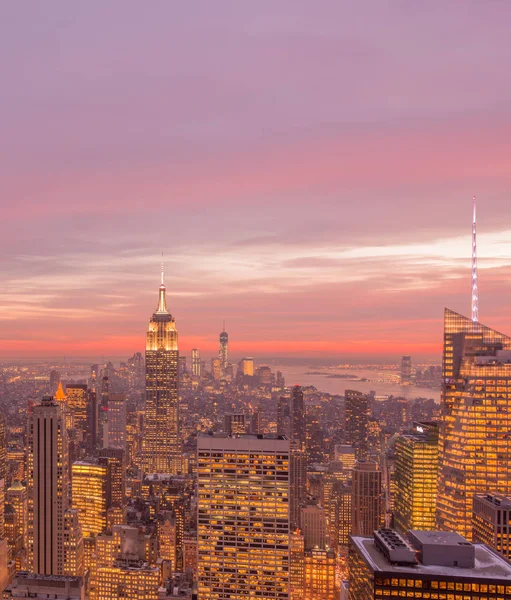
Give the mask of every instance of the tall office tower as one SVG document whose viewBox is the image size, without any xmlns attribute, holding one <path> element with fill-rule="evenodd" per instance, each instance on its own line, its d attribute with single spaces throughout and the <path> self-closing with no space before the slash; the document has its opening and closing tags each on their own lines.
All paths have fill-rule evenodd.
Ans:
<svg viewBox="0 0 511 600">
<path fill-rule="evenodd" d="M 395 446 L 395 459 L 394 476 L 395 488 L 394 511 L 394 521 L 396 529 L 405 533 L 410 529 L 435 530 L 436 501 L 438 470 L 438 425 L 434 423 L 414 423 L 414 428 L 412 432 L 402 434 L 397 438 Z"/>
<path fill-rule="evenodd" d="M 5 415 L 0 412 L 0 479 L 7 480 L 7 431 Z"/>
<path fill-rule="evenodd" d="M 0 478 L 0 589 L 2 589 L 8 584 L 8 570 L 9 548 L 9 540 L 6 536 L 5 523 L 5 480 Z"/>
<path fill-rule="evenodd" d="M 244 376 L 254 376 L 255 368 L 254 359 L 250 357 L 241 359 L 241 360 L 238 364 L 238 371 Z"/>
<path fill-rule="evenodd" d="M 98 392 L 93 389 L 88 389 L 87 394 L 87 412 L 86 437 L 86 444 L 88 451 L 92 454 L 96 451 L 98 444 Z"/>
<path fill-rule="evenodd" d="M 215 358 L 211 360 L 211 373 L 213 377 L 213 379 L 217 381 L 221 379 L 223 374 L 223 372 L 221 366 L 221 362 L 219 358 Z"/>
<path fill-rule="evenodd" d="M 351 471 L 356 463 L 356 458 L 355 447 L 348 445 L 339 444 L 334 446 L 334 460 L 342 463 L 344 471 L 347 472 L 347 479 L 351 479 Z"/>
<path fill-rule="evenodd" d="M 401 384 L 407 384 L 411 383 L 412 379 L 412 364 L 410 356 L 403 356 L 401 362 Z"/>
<path fill-rule="evenodd" d="M 351 536 L 349 567 L 350 578 L 349 600 L 374 600 L 384 598 L 447 599 L 451 600 L 494 600 L 511 598 L 511 566 L 505 559 L 483 544 L 472 544 L 455 532 L 423 531 L 412 530 L 409 535 L 410 544 L 392 529 L 377 530 L 371 537 Z"/>
<path fill-rule="evenodd" d="M 69 499 L 69 474 L 67 433 L 64 416 L 61 409 L 51 396 L 44 396 L 40 405 L 33 406 L 33 411 L 29 418 L 28 442 L 29 444 L 28 471 L 29 515 L 29 553 L 31 570 L 36 573 L 50 575 L 64 575 L 64 518 Z"/>
<path fill-rule="evenodd" d="M 306 431 L 305 408 L 303 391 L 300 385 L 295 385 L 292 389 L 290 400 L 290 438 L 299 443 L 301 447 L 305 448 L 306 438 Z"/>
<path fill-rule="evenodd" d="M 200 350 L 196 348 L 191 350 L 191 359 L 192 377 L 196 379 L 200 379 L 202 375 L 202 364 L 200 354 Z"/>
<path fill-rule="evenodd" d="M 350 482 L 341 484 L 336 494 L 336 502 L 337 532 L 337 548 L 340 555 L 346 556 L 349 544 L 349 537 L 352 528 L 351 524 L 352 514 L 352 498 L 353 494 L 351 480 Z"/>
<path fill-rule="evenodd" d="M 472 502 L 474 494 L 490 492 L 511 496 L 511 445 L 508 440 L 511 429 L 511 338 L 447 309 L 444 324 L 442 411 L 440 434 L 440 461 L 437 503 L 437 524 L 440 530 L 456 531 L 465 537 L 471 537 Z"/>
<path fill-rule="evenodd" d="M 73 414 L 68 409 L 67 400 L 67 396 L 64 390 L 62 381 L 60 381 L 58 385 L 57 391 L 53 397 L 55 402 L 61 408 L 65 421 L 67 431 L 68 430 L 74 427 L 73 418 Z"/>
<path fill-rule="evenodd" d="M 305 569 L 304 538 L 299 529 L 298 529 L 290 533 L 289 545 L 290 551 L 290 564 L 289 568 L 290 574 L 290 589 L 289 600 L 303 600 L 305 593 Z"/>
<path fill-rule="evenodd" d="M 198 437 L 198 576 L 199 596 L 212 600 L 224 598 L 238 600 L 255 597 L 289 600 L 289 441 L 275 436 L 244 435 L 236 437 L 206 435 Z"/>
<path fill-rule="evenodd" d="M 28 517 L 28 512 L 27 489 L 18 481 L 14 481 L 12 485 L 6 490 L 6 506 L 10 507 L 11 517 L 10 530 L 7 535 L 11 552 L 11 556 L 14 561 L 16 566 L 16 570 L 24 570 L 27 566 L 27 555 L 28 533 L 27 527 Z"/>
<path fill-rule="evenodd" d="M 126 445 L 126 399 L 125 394 L 115 393 L 109 393 L 108 398 L 106 424 L 104 436 L 104 448 L 118 448 L 125 449 Z"/>
<path fill-rule="evenodd" d="M 320 548 L 305 550 L 305 591 L 304 600 L 338 600 L 339 594 L 339 590 L 336 583 L 336 554 L 334 551 Z"/>
<path fill-rule="evenodd" d="M 92 364 L 91 367 L 91 372 L 89 380 L 89 388 L 97 392 L 100 392 L 101 368 L 100 364 Z"/>
<path fill-rule="evenodd" d="M 277 433 L 280 435 L 290 437 L 291 433 L 290 412 L 290 398 L 286 396 L 280 396 L 278 400 L 277 407 Z"/>
<path fill-rule="evenodd" d="M 159 290 L 159 300 L 157 309 L 150 320 L 146 346 L 146 400 L 144 433 L 142 445 L 142 469 L 147 473 L 176 473 L 181 471 L 181 453 L 179 432 L 178 335 L 174 317 L 168 312 L 166 304 L 166 289 L 163 278 Z"/>
<path fill-rule="evenodd" d="M 88 398 L 87 385 L 83 384 L 67 384 L 66 387 L 67 405 L 68 409 L 73 415 L 73 427 L 83 432 L 84 437 L 87 430 L 87 408 Z"/>
<path fill-rule="evenodd" d="M 219 357 L 221 365 L 222 373 L 226 371 L 228 364 L 228 334 L 225 330 L 225 321 L 224 323 L 223 330 L 220 334 L 219 339 Z"/>
<path fill-rule="evenodd" d="M 266 365 L 262 365 L 256 370 L 256 374 L 260 385 L 265 385 L 270 386 L 272 383 L 272 372 L 270 367 Z"/>
<path fill-rule="evenodd" d="M 511 498 L 500 495 L 490 494 L 474 495 L 472 522 L 472 538 L 474 542 L 484 543 L 498 552 L 507 560 L 511 560 Z"/>
<path fill-rule="evenodd" d="M 310 549 L 315 547 L 322 548 L 326 548 L 326 517 L 324 508 L 317 505 L 307 505 L 301 509 L 301 527 L 304 538 L 304 545 L 305 549 Z"/>
<path fill-rule="evenodd" d="M 289 407 L 288 411 L 289 417 L 290 459 L 290 518 L 291 526 L 295 527 L 300 525 L 300 510 L 304 502 L 306 495 L 307 476 L 306 431 L 305 410 L 303 390 L 300 386 L 296 385 L 292 389 L 291 395 L 289 399 Z"/>
<path fill-rule="evenodd" d="M 375 530 L 380 528 L 383 524 L 382 472 L 374 461 L 358 461 L 355 466 L 352 473 L 353 477 L 352 482 L 352 534 L 357 535 L 369 535 Z"/>
<path fill-rule="evenodd" d="M 368 416 L 369 412 L 368 401 L 368 397 L 360 392 L 352 390 L 345 390 L 345 427 L 346 443 L 355 447 L 357 459 L 363 459 L 367 458 L 368 448 Z"/>
<path fill-rule="evenodd" d="M 107 499 L 107 467 L 97 462 L 87 461 L 77 461 L 72 466 L 72 505 L 78 512 L 78 516 L 84 537 L 89 537 L 97 535 L 106 529 Z"/>
<path fill-rule="evenodd" d="M 105 375 L 101 379 L 100 387 L 97 393 L 98 403 L 97 437 L 97 445 L 100 449 L 105 446 L 105 437 L 107 429 L 108 407 L 108 403 L 110 392 L 110 382 L 109 377 Z"/>
<path fill-rule="evenodd" d="M 64 514 L 63 550 L 62 548 L 64 563 L 64 575 L 71 576 L 84 576 L 84 540 L 78 516 L 78 510 L 74 509 L 67 509 Z"/>
<path fill-rule="evenodd" d="M 123 450 L 118 448 L 105 448 L 100 451 L 99 463 L 106 466 L 107 470 L 107 485 L 106 489 L 107 505 L 107 510 L 115 506 L 121 507 L 125 505 L 126 497 L 126 469 L 125 454 Z"/>
</svg>

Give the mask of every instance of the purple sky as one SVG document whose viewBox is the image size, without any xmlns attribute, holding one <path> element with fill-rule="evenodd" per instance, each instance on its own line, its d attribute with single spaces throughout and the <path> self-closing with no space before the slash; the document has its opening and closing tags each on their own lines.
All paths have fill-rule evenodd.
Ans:
<svg viewBox="0 0 511 600">
<path fill-rule="evenodd" d="M 375 0 L 306 2 L 296 1 L 228 2 L 110 1 L 37 3 L 19 0 L 0 5 L 0 35 L 2 135 L 0 139 L 1 225 L 0 356 L 127 354 L 143 348 L 147 320 L 156 306 L 160 251 L 165 252 L 170 309 L 176 317 L 183 350 L 198 346 L 207 354 L 215 350 L 222 319 L 226 319 L 235 355 L 439 355 L 443 306 L 469 313 L 471 196 L 478 195 L 481 321 L 510 333 L 511 218 L 511 37 L 511 5 L 508 1 L 420 2 Z"/>
</svg>

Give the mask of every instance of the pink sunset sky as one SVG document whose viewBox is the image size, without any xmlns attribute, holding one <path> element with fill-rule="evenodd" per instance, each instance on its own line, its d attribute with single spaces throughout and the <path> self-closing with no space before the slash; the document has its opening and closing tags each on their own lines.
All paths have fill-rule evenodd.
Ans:
<svg viewBox="0 0 511 600">
<path fill-rule="evenodd" d="M 438 359 L 441 348 L 443 307 L 470 314 L 471 197 L 477 194 L 481 322 L 511 333 L 511 37 L 511 2 L 375 0 L 341 1 L 140 1 L 114 0 L 86 2 L 16 0 L 0 5 L 1 114 L 2 132 L 0 139 L 1 221 L 0 357 L 127 355 L 143 349 L 147 321 L 156 307 L 161 251 L 165 254 L 169 308 L 177 320 L 181 350 L 197 347 L 206 355 L 215 353 L 222 319 L 226 319 L 234 356 L 396 357 L 402 354 Z"/>
</svg>

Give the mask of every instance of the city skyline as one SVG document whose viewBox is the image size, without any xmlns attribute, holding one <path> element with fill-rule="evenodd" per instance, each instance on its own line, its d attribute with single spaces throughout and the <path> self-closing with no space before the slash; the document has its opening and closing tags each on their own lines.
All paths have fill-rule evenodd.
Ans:
<svg viewBox="0 0 511 600">
<path fill-rule="evenodd" d="M 1 170 L 4 186 L 1 236 L 4 289 L 0 295 L 1 330 L 0 359 L 49 356 L 127 356 L 143 349 L 146 318 L 153 309 L 160 251 L 166 254 L 169 309 L 179 322 L 182 352 L 198 347 L 204 355 L 215 355 L 223 318 L 230 336 L 229 349 L 234 356 L 365 357 L 412 355 L 415 359 L 441 357 L 443 307 L 468 315 L 470 307 L 471 197 L 477 194 L 480 319 L 495 330 L 510 331 L 511 321 L 505 310 L 511 279 L 507 189 L 510 86 L 496 66 L 511 57 L 506 25 L 511 6 L 476 4 L 406 7 L 399 3 L 326 4 L 321 14 L 302 3 L 278 7 L 262 4 L 257 10 L 226 2 L 214 9 L 201 2 L 199 11 L 158 2 L 143 19 L 136 3 L 122 3 L 123 27 L 117 27 L 119 3 L 77 10 L 59 1 L 52 13 L 20 3 L 3 7 L 3 21 L 10 24 L 0 42 L 0 47 L 9 60 L 1 106 L 6 121 Z"/>
</svg>

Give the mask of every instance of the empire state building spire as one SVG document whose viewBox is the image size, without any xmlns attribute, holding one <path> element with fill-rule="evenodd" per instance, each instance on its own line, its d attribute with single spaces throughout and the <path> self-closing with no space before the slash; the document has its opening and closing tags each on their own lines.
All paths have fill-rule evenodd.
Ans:
<svg viewBox="0 0 511 600">
<path fill-rule="evenodd" d="M 162 252 L 161 269 L 161 283 L 159 289 L 159 296 L 158 307 L 156 312 L 159 314 L 169 314 L 166 305 L 166 287 L 164 281 L 164 271 L 163 254 Z"/>
</svg>

